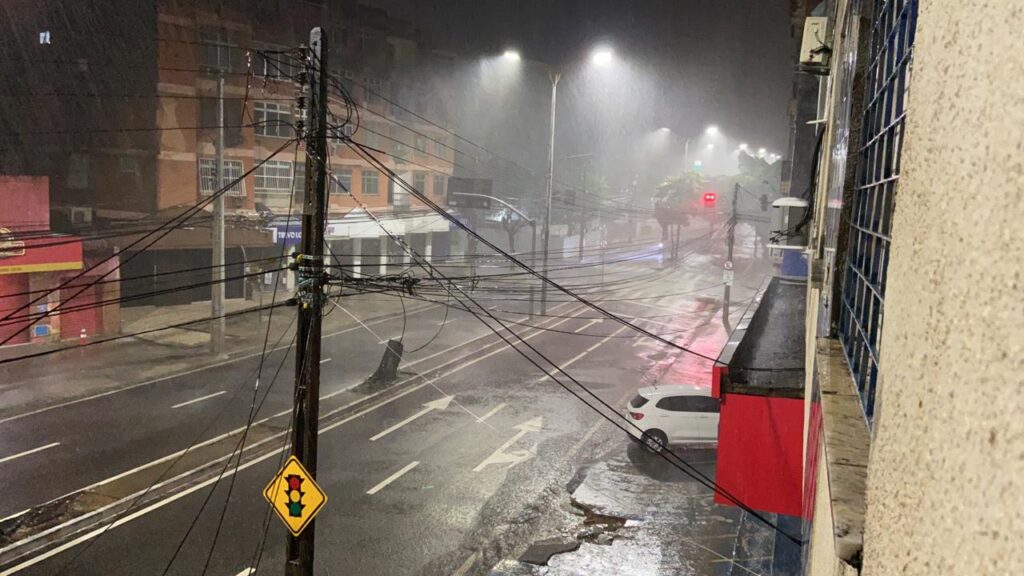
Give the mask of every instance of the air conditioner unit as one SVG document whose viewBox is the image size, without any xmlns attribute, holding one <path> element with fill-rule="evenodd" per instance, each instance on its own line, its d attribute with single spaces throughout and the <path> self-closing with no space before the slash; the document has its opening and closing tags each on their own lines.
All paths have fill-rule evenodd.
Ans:
<svg viewBox="0 0 1024 576">
<path fill-rule="evenodd" d="M 828 18 L 813 16 L 805 19 L 805 22 L 800 53 L 800 64 L 806 71 L 823 71 L 828 69 L 831 50 L 827 43 L 828 39 Z"/>
<path fill-rule="evenodd" d="M 82 225 L 91 224 L 93 220 L 93 209 L 88 207 L 70 207 L 70 220 L 73 225 Z"/>
</svg>

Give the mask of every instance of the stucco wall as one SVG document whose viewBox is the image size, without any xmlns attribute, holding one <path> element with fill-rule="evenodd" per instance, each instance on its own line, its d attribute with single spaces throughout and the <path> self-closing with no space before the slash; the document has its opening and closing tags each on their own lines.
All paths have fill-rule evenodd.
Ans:
<svg viewBox="0 0 1024 576">
<path fill-rule="evenodd" d="M 902 175 L 897 196 L 882 343 L 881 378 L 869 472 L 867 524 L 863 575 L 996 575 L 1024 573 L 1024 390 L 1024 113 L 1024 52 L 1021 48 L 1024 5 L 1014 1 L 972 2 L 936 0 L 921 2 Z"/>
</svg>

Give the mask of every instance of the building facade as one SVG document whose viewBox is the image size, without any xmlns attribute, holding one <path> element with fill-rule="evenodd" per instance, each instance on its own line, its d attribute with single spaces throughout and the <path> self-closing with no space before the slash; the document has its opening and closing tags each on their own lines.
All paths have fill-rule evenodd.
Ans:
<svg viewBox="0 0 1024 576">
<path fill-rule="evenodd" d="M 847 0 L 830 3 L 827 43 L 832 55 L 818 117 L 824 120 L 807 254 L 811 269 L 807 292 L 804 472 L 805 557 L 807 574 L 1013 574 L 1024 568 L 1019 554 L 1024 508 L 1021 364 L 1023 335 L 1020 290 L 1024 175 L 1020 158 L 1024 139 L 1022 79 L 1010 70 L 1024 70 L 1017 32 L 1024 23 L 1024 13 L 1005 2 L 984 11 L 953 1 Z"/>
</svg>

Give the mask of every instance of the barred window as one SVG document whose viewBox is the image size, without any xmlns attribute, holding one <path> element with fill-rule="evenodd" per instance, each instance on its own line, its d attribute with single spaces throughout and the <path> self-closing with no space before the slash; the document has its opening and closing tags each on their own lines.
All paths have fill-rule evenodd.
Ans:
<svg viewBox="0 0 1024 576">
<path fill-rule="evenodd" d="M 444 176 L 440 175 L 435 175 L 433 179 L 433 193 L 436 197 L 440 197 L 444 196 L 445 192 L 445 187 L 446 181 Z"/>
<path fill-rule="evenodd" d="M 218 185 L 215 171 L 216 163 L 216 158 L 200 158 L 198 164 L 200 193 L 205 196 L 210 195 L 229 183 L 238 180 L 224 194 L 234 196 L 245 196 L 245 182 L 241 177 L 244 171 L 242 162 L 237 160 L 224 160 L 224 174 L 220 184 Z"/>
</svg>

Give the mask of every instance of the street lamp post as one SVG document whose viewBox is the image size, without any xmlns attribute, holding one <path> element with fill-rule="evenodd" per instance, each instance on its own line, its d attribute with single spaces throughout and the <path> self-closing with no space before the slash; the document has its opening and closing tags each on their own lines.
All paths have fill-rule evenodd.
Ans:
<svg viewBox="0 0 1024 576">
<path fill-rule="evenodd" d="M 548 163 L 547 185 L 542 243 L 543 247 L 543 257 L 542 274 L 547 279 L 549 262 L 548 260 L 552 206 L 555 134 L 556 120 L 557 86 L 561 76 L 560 72 L 549 71 L 549 76 L 551 83 L 550 129 Z M 547 299 L 548 283 L 543 280 L 541 288 L 541 315 L 547 315 Z"/>
</svg>

